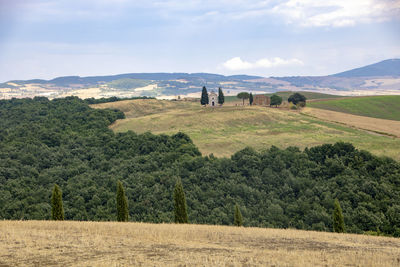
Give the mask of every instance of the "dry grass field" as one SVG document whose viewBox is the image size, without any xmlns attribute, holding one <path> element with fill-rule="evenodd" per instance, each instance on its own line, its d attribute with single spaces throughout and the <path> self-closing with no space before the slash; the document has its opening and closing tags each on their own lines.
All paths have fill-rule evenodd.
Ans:
<svg viewBox="0 0 400 267">
<path fill-rule="evenodd" d="M 243 228 L 223 226 L 157 224 L 104 222 L 0 221 L 0 266 L 150 266 L 400 266 L 400 239 L 383 237 L 279 229 Z"/>
<path fill-rule="evenodd" d="M 361 116 L 364 116 L 382 119 L 391 120 L 395 120 L 400 121 L 400 95 L 386 95 L 384 96 L 374 96 L 354 97 L 350 97 L 338 99 L 331 99 L 329 100 L 325 99 L 322 101 L 313 101 L 308 104 L 309 108 L 310 107 L 333 111 Z"/>
<path fill-rule="evenodd" d="M 381 119 L 369 117 L 355 115 L 339 112 L 321 109 L 307 107 L 301 111 L 304 113 L 324 120 L 341 123 L 353 127 L 379 133 L 383 133 L 395 136 L 400 138 L 400 121 L 392 120 Z"/>
<path fill-rule="evenodd" d="M 246 146 L 250 146 L 260 150 L 268 148 L 272 145 L 282 148 L 290 146 L 297 146 L 301 148 L 340 141 L 353 143 L 357 148 L 367 150 L 377 155 L 385 155 L 400 160 L 400 138 L 391 137 L 332 122 L 295 111 L 285 109 L 254 106 L 227 106 L 215 108 L 205 108 L 196 103 L 179 101 L 145 100 L 128 100 L 124 101 L 93 105 L 96 108 L 118 108 L 126 114 L 126 119 L 117 121 L 110 127 L 117 132 L 124 132 L 130 130 L 140 133 L 149 131 L 155 134 L 173 134 L 180 131 L 188 134 L 204 155 L 212 153 L 217 156 L 229 156 Z"/>
</svg>

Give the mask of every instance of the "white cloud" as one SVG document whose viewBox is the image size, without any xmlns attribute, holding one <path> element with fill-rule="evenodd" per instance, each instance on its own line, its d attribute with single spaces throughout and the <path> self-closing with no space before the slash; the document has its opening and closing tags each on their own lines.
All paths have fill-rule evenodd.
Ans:
<svg viewBox="0 0 400 267">
<path fill-rule="evenodd" d="M 174 13 L 180 11 L 179 16 L 188 11 L 193 20 L 197 21 L 214 19 L 219 21 L 248 20 L 256 19 L 261 20 L 266 19 L 272 15 L 277 15 L 290 24 L 309 27 L 341 27 L 350 26 L 361 23 L 377 22 L 396 19 L 400 19 L 400 0 L 212 0 L 191 0 L 182 2 L 177 0 L 167 0 L 163 1 L 156 1 L 152 6 L 162 8 L 168 14 Z M 200 13 L 194 14 L 197 10 Z"/>
<path fill-rule="evenodd" d="M 146 10 L 163 19 L 179 19 L 185 22 L 191 21 L 212 20 L 228 22 L 238 20 L 269 20 L 272 14 L 284 19 L 288 23 L 303 26 L 310 26 L 319 27 L 323 26 L 344 27 L 367 22 L 391 20 L 400 18 L 400 0 L 189 0 L 185 1 L 175 0 L 137 0 L 133 1 L 125 0 L 60 0 L 56 1 L 46 0 L 29 1 L 25 0 L 14 0 L 17 4 L 29 11 L 28 16 L 38 20 L 43 20 L 48 18 L 69 19 L 97 18 L 101 19 L 120 16 L 128 11 L 134 15 L 136 9 L 142 12 Z"/>
<path fill-rule="evenodd" d="M 233 71 L 244 70 L 255 69 L 270 68 L 284 66 L 290 66 L 303 65 L 303 62 L 300 60 L 295 58 L 289 59 L 283 59 L 278 57 L 272 58 L 274 59 L 263 58 L 256 61 L 252 63 L 247 61 L 243 61 L 240 57 L 235 57 L 228 60 L 221 65 L 226 69 Z"/>
<path fill-rule="evenodd" d="M 376 21 L 384 21 L 399 17 L 400 13 L 400 1 L 396 0 L 326 0 L 322 1 L 316 0 L 289 0 L 273 7 L 271 11 L 276 14 L 284 17 L 288 23 L 299 24 L 302 26 L 314 26 L 318 27 L 325 26 L 339 27 L 350 26 L 360 23 L 366 23 Z"/>
</svg>

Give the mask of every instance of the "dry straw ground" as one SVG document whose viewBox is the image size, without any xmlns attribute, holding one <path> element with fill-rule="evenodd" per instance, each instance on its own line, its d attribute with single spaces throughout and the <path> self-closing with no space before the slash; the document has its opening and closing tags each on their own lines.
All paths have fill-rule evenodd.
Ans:
<svg viewBox="0 0 400 267">
<path fill-rule="evenodd" d="M 0 266 L 144 266 L 400 266 L 400 239 L 383 237 L 292 230 L 232 227 L 226 226 L 188 225 L 131 223 L 101 222 L 86 222 L 22 221 L 0 221 Z"/>
<path fill-rule="evenodd" d="M 362 129 L 373 132 L 391 135 L 395 136 L 400 138 L 400 121 L 381 119 L 368 117 L 349 114 L 333 111 L 321 109 L 313 108 L 305 108 L 302 112 L 318 118 L 334 122 L 342 123 L 351 127 Z"/>
</svg>

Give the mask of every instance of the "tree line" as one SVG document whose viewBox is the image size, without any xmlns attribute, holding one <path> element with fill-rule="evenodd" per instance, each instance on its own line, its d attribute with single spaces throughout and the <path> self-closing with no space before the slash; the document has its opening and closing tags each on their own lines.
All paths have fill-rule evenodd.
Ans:
<svg viewBox="0 0 400 267">
<path fill-rule="evenodd" d="M 55 183 L 62 189 L 64 220 L 115 221 L 117 212 L 115 186 L 119 180 L 124 186 L 130 221 L 155 222 L 175 222 L 173 194 L 176 183 L 179 179 L 185 191 L 189 223 L 233 225 L 235 204 L 239 206 L 244 226 L 287 228 L 326 231 L 333 231 L 335 223 L 332 217 L 335 209 L 335 199 L 339 199 L 347 232 L 362 233 L 370 231 L 400 237 L 400 163 L 387 157 L 377 157 L 366 151 L 359 150 L 348 143 L 327 144 L 301 150 L 295 146 L 282 149 L 274 147 L 259 151 L 247 147 L 228 158 L 217 158 L 212 155 L 203 156 L 185 133 L 170 135 L 137 134 L 133 132 L 114 133 L 107 127 L 116 120 L 125 117 L 121 111 L 108 109 L 102 110 L 90 108 L 86 102 L 75 97 L 51 100 L 41 97 L 30 99 L 0 100 L 0 219 L 52 219 L 52 192 Z"/>
<path fill-rule="evenodd" d="M 173 197 L 174 205 L 174 223 L 189 223 L 186 199 L 182 184 L 180 180 L 178 180 L 175 185 Z M 127 222 L 129 219 L 128 201 L 121 181 L 117 181 L 116 205 L 117 215 L 117 221 L 122 222 Z M 55 185 L 53 191 L 51 199 L 52 210 L 51 211 L 51 216 L 52 220 L 64 220 L 64 214 L 62 197 L 62 193 L 58 185 Z M 332 218 L 333 218 L 333 231 L 336 232 L 341 233 L 345 232 L 343 214 L 338 200 L 335 198 L 334 210 Z M 238 226 L 243 226 L 243 218 L 239 206 L 235 203 L 234 210 L 233 225 Z"/>
</svg>

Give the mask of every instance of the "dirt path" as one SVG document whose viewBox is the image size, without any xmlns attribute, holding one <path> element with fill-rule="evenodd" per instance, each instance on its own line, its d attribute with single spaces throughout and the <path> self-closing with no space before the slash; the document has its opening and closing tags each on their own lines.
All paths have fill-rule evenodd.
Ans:
<svg viewBox="0 0 400 267">
<path fill-rule="evenodd" d="M 400 121 L 381 119 L 355 115 L 339 112 L 332 111 L 321 109 L 307 107 L 302 110 L 302 114 L 310 115 L 317 118 L 332 122 L 336 122 L 360 129 L 382 134 L 393 136 L 400 138 Z"/>
</svg>

